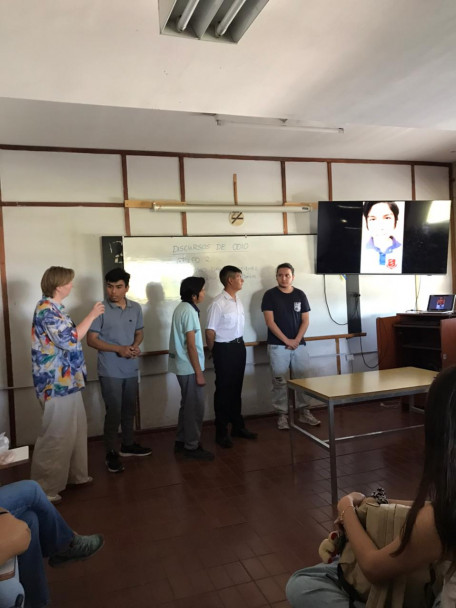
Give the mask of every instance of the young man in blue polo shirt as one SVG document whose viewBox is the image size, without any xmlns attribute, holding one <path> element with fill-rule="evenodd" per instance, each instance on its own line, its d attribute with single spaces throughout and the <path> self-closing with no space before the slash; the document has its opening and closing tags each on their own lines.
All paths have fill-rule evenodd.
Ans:
<svg viewBox="0 0 456 608">
<path fill-rule="evenodd" d="M 134 421 L 138 391 L 138 357 L 140 353 L 139 346 L 143 339 L 143 319 L 140 305 L 126 298 L 129 287 L 130 275 L 121 268 L 115 268 L 105 275 L 107 298 L 105 302 L 105 312 L 93 322 L 87 335 L 87 344 L 98 350 L 98 372 L 101 389 L 106 409 L 104 428 L 104 438 L 106 450 L 106 465 L 109 472 L 116 473 L 122 472 L 124 468 L 116 448 L 119 423 L 122 431 L 121 456 L 148 456 L 153 451 L 134 442 Z"/>
</svg>

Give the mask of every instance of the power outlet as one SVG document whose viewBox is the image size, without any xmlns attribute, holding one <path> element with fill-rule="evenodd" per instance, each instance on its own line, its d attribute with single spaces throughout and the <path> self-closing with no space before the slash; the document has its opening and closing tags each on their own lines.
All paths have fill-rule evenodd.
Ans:
<svg viewBox="0 0 456 608">
<path fill-rule="evenodd" d="M 350 362 L 354 361 L 354 355 L 352 354 L 346 354 L 346 361 Z"/>
</svg>

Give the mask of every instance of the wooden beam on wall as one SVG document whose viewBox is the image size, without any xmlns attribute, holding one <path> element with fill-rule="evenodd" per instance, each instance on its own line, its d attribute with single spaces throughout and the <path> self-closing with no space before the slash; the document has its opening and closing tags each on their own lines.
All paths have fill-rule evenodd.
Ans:
<svg viewBox="0 0 456 608">
<path fill-rule="evenodd" d="M 108 154 L 134 156 L 153 156 L 158 157 L 216 159 L 245 160 L 278 162 L 276 161 L 295 162 L 327 162 L 347 164 L 364 164 L 409 165 L 413 163 L 417 166 L 436 166 L 449 167 L 450 163 L 430 161 L 393 160 L 383 159 L 357 159 L 310 157 L 259 156 L 255 155 L 212 154 L 159 151 L 131 150 L 109 149 L 81 148 L 38 146 L 28 146 L 5 144 L 0 144 L 0 149 L 9 150 L 17 150 L 72 153 L 93 154 Z"/>
<path fill-rule="evenodd" d="M 328 190 L 328 200 L 331 201 L 333 200 L 333 195 L 332 174 L 332 166 L 330 161 L 328 161 L 327 164 L 327 170 Z"/>
<path fill-rule="evenodd" d="M 286 166 L 285 161 L 281 161 L 281 175 L 282 197 L 282 204 L 285 205 L 287 200 L 286 175 Z M 285 212 L 283 215 L 283 233 L 288 235 L 288 217 Z"/>
<path fill-rule="evenodd" d="M 411 164 L 411 196 L 412 200 L 416 200 L 416 191 L 415 172 L 415 165 L 413 164 Z"/>
<path fill-rule="evenodd" d="M 179 155 L 179 176 L 180 188 L 181 202 L 185 202 L 186 198 L 185 185 L 185 178 L 184 157 Z M 187 219 L 187 214 L 184 212 L 181 213 L 182 233 L 183 236 L 188 236 Z"/>
<path fill-rule="evenodd" d="M 6 260 L 4 231 L 3 210 L 0 206 L 0 279 L 2 294 L 3 318 L 5 342 L 5 352 L 7 379 L 8 391 L 7 389 L 8 401 L 8 407 L 10 431 L 10 437 L 11 447 L 16 447 L 17 434 L 16 433 L 15 406 L 15 400 L 14 391 L 10 388 L 14 386 L 14 381 L 12 357 L 11 339 L 10 320 L 8 294 L 8 286 L 6 272 Z M 2 199 L 1 188 L 1 182 L 0 181 L 0 203 Z"/>
<path fill-rule="evenodd" d="M 128 181 L 127 162 L 127 158 L 125 153 L 121 154 L 122 176 L 123 191 L 124 203 L 124 213 L 125 231 L 125 235 L 131 237 L 130 213 L 128 208 L 125 203 L 129 199 L 128 192 Z"/>
<path fill-rule="evenodd" d="M 122 203 L 87 202 L 55 202 L 33 201 L 22 201 L 18 202 L 8 201 L 0 201 L 0 206 L 5 207 L 74 207 L 97 208 L 122 208 Z"/>
</svg>

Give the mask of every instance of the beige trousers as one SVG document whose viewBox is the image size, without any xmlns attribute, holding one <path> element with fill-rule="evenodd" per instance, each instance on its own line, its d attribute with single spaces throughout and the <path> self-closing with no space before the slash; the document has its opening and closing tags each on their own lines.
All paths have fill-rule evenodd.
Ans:
<svg viewBox="0 0 456 608">
<path fill-rule="evenodd" d="M 50 496 L 54 496 L 64 489 L 68 483 L 83 483 L 88 480 L 87 457 L 87 421 L 81 391 L 70 394 L 52 398 L 45 402 L 41 431 L 36 441 L 32 459 L 31 478 L 39 483 L 46 494 Z"/>
</svg>

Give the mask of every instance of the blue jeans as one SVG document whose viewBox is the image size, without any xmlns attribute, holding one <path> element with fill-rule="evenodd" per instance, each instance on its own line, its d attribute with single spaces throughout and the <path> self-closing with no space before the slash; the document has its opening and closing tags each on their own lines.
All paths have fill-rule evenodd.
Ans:
<svg viewBox="0 0 456 608">
<path fill-rule="evenodd" d="M 288 414 L 287 386 L 286 377 L 289 372 L 292 379 L 303 378 L 308 374 L 310 357 L 309 356 L 306 345 L 301 345 L 295 350 L 288 349 L 283 345 L 278 345 L 268 344 L 268 352 L 272 376 L 272 404 L 274 409 L 280 414 Z M 296 395 L 296 407 L 300 408 L 308 406 L 305 396 L 304 397 L 299 391 Z"/>
<path fill-rule="evenodd" d="M 348 596 L 346 592 L 338 586 L 337 566 L 337 562 L 332 564 L 319 564 L 315 566 L 302 569 L 294 573 L 289 580 L 286 587 L 286 596 L 292 608 L 347 608 L 348 604 Z M 362 602 L 355 602 L 355 607 L 360 608 L 366 605 Z"/>
<path fill-rule="evenodd" d="M 49 595 L 43 562 L 43 558 L 53 555 L 66 548 L 72 540 L 74 533 L 47 498 L 39 485 L 35 481 L 27 480 L 0 487 L 0 507 L 4 508 L 17 518 L 27 523 L 31 532 L 31 541 L 29 547 L 22 555 L 18 556 L 20 580 L 25 590 L 25 608 L 40 608 L 49 604 Z"/>
<path fill-rule="evenodd" d="M 286 587 L 286 596 L 292 608 L 347 608 L 348 604 L 348 596 L 346 592 L 338 586 L 337 562 L 330 564 L 319 564 L 315 566 L 302 569 L 294 573 L 289 580 Z M 440 608 L 440 595 L 433 604 L 433 608 Z M 355 602 L 356 608 L 363 608 L 366 604 L 363 602 Z"/>
</svg>

